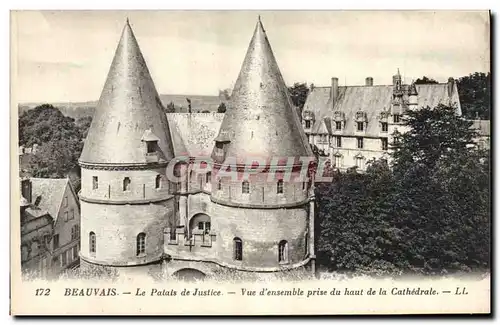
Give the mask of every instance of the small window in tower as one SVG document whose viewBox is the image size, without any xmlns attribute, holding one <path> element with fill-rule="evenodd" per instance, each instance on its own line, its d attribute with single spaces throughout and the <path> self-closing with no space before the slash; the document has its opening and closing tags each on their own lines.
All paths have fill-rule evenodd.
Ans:
<svg viewBox="0 0 500 325">
<path fill-rule="evenodd" d="M 288 244 L 286 240 L 281 240 L 278 246 L 278 259 L 280 263 L 288 263 Z"/>
<path fill-rule="evenodd" d="M 93 190 L 98 189 L 98 178 L 97 176 L 93 176 L 93 187 L 91 188 L 95 189 Z"/>
<path fill-rule="evenodd" d="M 206 175 L 206 181 L 207 185 L 209 183 L 211 183 L 211 172 L 207 172 Z"/>
<path fill-rule="evenodd" d="M 336 131 L 337 130 L 341 130 L 342 128 L 342 123 L 340 121 L 336 121 L 335 124 Z"/>
<path fill-rule="evenodd" d="M 248 194 L 249 192 L 249 182 L 247 181 L 243 181 L 242 186 L 242 193 L 244 194 Z"/>
<path fill-rule="evenodd" d="M 311 127 L 311 121 L 309 120 L 305 120 L 305 128 L 308 129 Z"/>
<path fill-rule="evenodd" d="M 155 187 L 156 189 L 160 189 L 161 187 L 161 179 L 162 179 L 161 175 L 157 175 L 155 179 Z"/>
<path fill-rule="evenodd" d="M 96 253 L 96 236 L 94 232 L 90 232 L 89 237 L 89 252 L 92 253 Z"/>
<path fill-rule="evenodd" d="M 400 116 L 399 114 L 395 114 L 394 113 L 393 118 L 394 123 L 399 123 L 400 121 Z"/>
<path fill-rule="evenodd" d="M 156 151 L 157 145 L 157 141 L 146 141 L 147 151 L 147 153 L 155 153 Z"/>
<path fill-rule="evenodd" d="M 382 122 L 381 124 L 382 132 L 388 132 L 388 123 L 386 122 Z"/>
<path fill-rule="evenodd" d="M 130 191 L 130 187 L 131 181 L 129 177 L 125 177 L 123 181 L 123 191 Z"/>
<path fill-rule="evenodd" d="M 137 237 L 137 255 L 140 255 L 145 254 L 146 234 L 144 233 L 139 233 Z"/>
<path fill-rule="evenodd" d="M 277 185 L 277 193 L 279 194 L 283 194 L 283 180 L 279 179 L 281 180 L 278 180 Z"/>
<path fill-rule="evenodd" d="M 357 122 L 357 131 L 363 131 L 364 129 L 364 122 Z"/>
<path fill-rule="evenodd" d="M 242 259 L 242 240 L 239 238 L 237 237 L 233 239 L 234 253 L 233 259 L 241 261 Z"/>
<path fill-rule="evenodd" d="M 222 180 L 220 177 L 218 180 L 218 190 L 222 190 Z"/>
</svg>

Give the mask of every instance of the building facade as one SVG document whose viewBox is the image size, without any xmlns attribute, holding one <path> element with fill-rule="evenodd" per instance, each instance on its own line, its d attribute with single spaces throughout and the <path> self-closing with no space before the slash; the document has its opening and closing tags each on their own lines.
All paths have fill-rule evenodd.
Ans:
<svg viewBox="0 0 500 325">
<path fill-rule="evenodd" d="M 359 170 L 365 170 L 368 162 L 375 159 L 389 159 L 388 152 L 391 144 L 398 140 L 396 136 L 406 131 L 402 121 L 402 116 L 407 111 L 429 106 L 433 108 L 441 104 L 455 106 L 457 115 L 461 115 L 461 110 L 457 87 L 453 78 L 449 78 L 447 83 L 431 84 L 403 84 L 401 75 L 399 71 L 393 77 L 393 85 L 374 85 L 374 79 L 367 76 L 364 86 L 339 86 L 338 78 L 332 78 L 330 87 L 312 87 L 306 100 L 302 113 L 302 126 L 308 138 L 309 142 L 327 155 L 335 167 L 341 170 L 355 167 Z"/>
<path fill-rule="evenodd" d="M 68 269 L 73 268 L 79 265 L 80 236 L 80 212 L 79 201 L 69 179 L 26 178 L 21 180 L 21 255 L 22 271 L 33 276 L 50 277 L 59 275 Z"/>
<path fill-rule="evenodd" d="M 81 267 L 103 266 L 124 273 L 143 273 L 150 272 L 174 275 L 197 274 L 201 276 L 225 270 L 272 273 L 297 269 L 314 269 L 314 201 L 312 181 L 290 182 L 284 178 L 284 172 L 296 177 L 305 166 L 300 157 L 314 158 L 296 111 L 290 101 L 288 91 L 259 18 L 230 101 L 230 109 L 225 114 L 211 113 L 201 114 L 165 113 L 135 36 L 128 21 L 125 26 L 79 160 L 82 172 L 81 207 Z M 253 173 L 246 163 L 255 158 L 262 162 L 262 173 Z M 220 172 L 229 161 L 234 162 L 232 166 L 237 178 Z M 195 168 L 201 158 L 211 162 L 206 169 Z M 179 177 L 172 180 L 170 173 Z"/>
</svg>

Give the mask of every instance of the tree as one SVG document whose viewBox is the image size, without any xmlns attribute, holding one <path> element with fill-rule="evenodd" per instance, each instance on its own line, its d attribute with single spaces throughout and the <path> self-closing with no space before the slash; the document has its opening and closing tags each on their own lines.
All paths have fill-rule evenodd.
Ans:
<svg viewBox="0 0 500 325">
<path fill-rule="evenodd" d="M 175 106 L 173 102 L 172 101 L 166 106 L 165 111 L 167 113 L 174 113 L 175 111 Z"/>
<path fill-rule="evenodd" d="M 309 92 L 309 87 L 308 89 L 307 83 L 294 83 L 294 85 L 293 86 L 288 88 L 292 102 L 295 106 L 299 108 L 300 112 L 302 112 L 303 107 L 305 103 Z"/>
<path fill-rule="evenodd" d="M 23 113 L 19 119 L 19 131 L 20 145 L 29 146 L 35 144 L 39 145 L 37 153 L 26 159 L 26 163 L 22 168 L 29 175 L 35 177 L 51 177 L 55 178 L 70 177 L 71 181 L 75 188 L 79 187 L 80 170 L 78 166 L 78 159 L 83 148 L 83 140 L 85 137 L 92 118 L 80 118 L 77 124 L 72 118 L 64 116 L 59 110 L 51 105 L 45 104 Z"/>
<path fill-rule="evenodd" d="M 92 121 L 92 117 L 90 116 L 84 116 L 86 117 L 82 117 L 76 120 L 76 124 L 78 128 L 83 139 L 87 138 L 86 137 Z"/>
<path fill-rule="evenodd" d="M 226 111 L 226 104 L 223 102 L 221 102 L 218 107 L 217 112 L 220 113 L 225 113 Z"/>
<path fill-rule="evenodd" d="M 208 110 L 203 110 L 202 113 L 210 113 L 210 111 Z"/>
<path fill-rule="evenodd" d="M 490 119 L 491 103 L 491 75 L 488 71 L 488 74 L 476 72 L 475 73 L 462 77 L 457 80 L 457 87 L 461 105 L 462 113 L 467 119 Z"/>
<path fill-rule="evenodd" d="M 424 76 L 421 78 L 417 78 L 419 79 L 415 80 L 415 84 L 437 84 L 439 83 L 435 80 L 431 78 L 426 77 L 428 76 Z"/>
</svg>

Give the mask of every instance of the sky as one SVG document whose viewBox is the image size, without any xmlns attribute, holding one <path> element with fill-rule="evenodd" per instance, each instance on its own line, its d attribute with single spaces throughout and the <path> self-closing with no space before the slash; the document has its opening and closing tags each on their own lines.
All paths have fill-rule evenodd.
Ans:
<svg viewBox="0 0 500 325">
<path fill-rule="evenodd" d="M 398 67 L 407 83 L 424 75 L 444 83 L 450 76 L 456 78 L 475 72 L 490 72 L 490 30 L 488 13 L 484 11 L 228 11 L 19 11 L 13 13 L 11 19 L 11 58 L 12 88 L 17 102 L 75 102 L 98 100 L 125 22 L 128 17 L 159 93 L 164 94 L 217 95 L 220 89 L 232 88 L 237 77 L 259 15 L 262 21 L 285 81 L 290 85 L 296 82 L 313 83 L 317 86 L 328 86 L 332 77 L 338 77 L 340 85 L 363 85 L 367 76 L 374 77 L 374 84 L 391 84 Z"/>
</svg>

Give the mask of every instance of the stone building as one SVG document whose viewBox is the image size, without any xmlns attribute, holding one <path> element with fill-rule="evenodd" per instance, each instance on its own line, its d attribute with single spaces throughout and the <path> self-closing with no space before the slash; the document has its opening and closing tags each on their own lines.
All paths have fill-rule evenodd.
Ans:
<svg viewBox="0 0 500 325">
<path fill-rule="evenodd" d="M 447 83 L 431 84 L 403 84 L 399 69 L 394 77 L 392 85 L 374 85 L 374 79 L 367 76 L 364 86 L 339 86 L 338 78 L 331 78 L 331 86 L 325 87 L 312 87 L 305 103 L 302 113 L 302 125 L 310 143 L 316 146 L 328 156 L 334 166 L 341 170 L 353 167 L 364 170 L 368 161 L 382 158 L 389 159 L 387 153 L 390 148 L 390 144 L 398 140 L 397 135 L 405 131 L 401 118 L 405 111 L 429 106 L 433 108 L 441 104 L 455 106 L 457 114 L 461 116 L 461 110 L 457 87 L 453 78 L 449 78 Z"/>
<path fill-rule="evenodd" d="M 79 161 L 82 173 L 81 206 L 81 262 L 83 267 L 100 266 L 114 269 L 121 273 L 211 274 L 219 270 L 272 273 L 293 269 L 314 269 L 314 201 L 312 181 L 290 182 L 283 175 L 288 173 L 295 177 L 303 169 L 301 157 L 314 157 L 300 123 L 300 118 L 290 102 L 287 88 L 280 72 L 262 24 L 259 18 L 230 100 L 230 109 L 225 113 L 190 114 L 182 113 L 164 114 L 161 102 L 129 22 L 125 25 Z M 221 172 L 227 161 L 234 159 L 238 177 L 232 178 Z M 254 173 L 244 163 L 253 158 L 263 162 L 263 173 Z M 213 161 L 205 170 L 195 169 L 200 159 Z M 169 173 L 171 165 L 176 176 L 186 175 L 178 180 L 172 180 Z"/>
<path fill-rule="evenodd" d="M 21 264 L 23 272 L 38 276 L 47 277 L 56 276 L 68 269 L 79 265 L 80 221 L 80 213 L 79 202 L 71 184 L 68 179 L 26 178 L 21 180 L 21 197 L 20 201 L 21 217 Z"/>
</svg>

